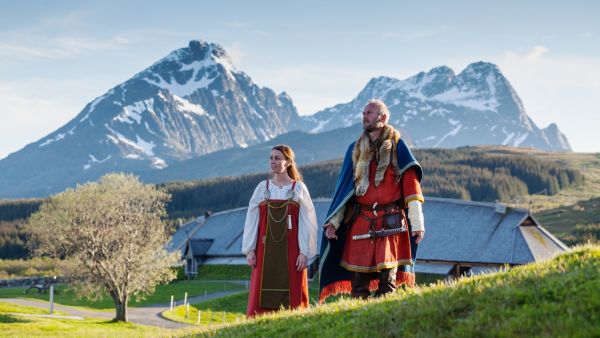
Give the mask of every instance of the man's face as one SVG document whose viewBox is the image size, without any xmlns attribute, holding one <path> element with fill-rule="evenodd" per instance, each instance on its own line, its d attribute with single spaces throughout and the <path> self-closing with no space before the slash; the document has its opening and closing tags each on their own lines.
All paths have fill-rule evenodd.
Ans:
<svg viewBox="0 0 600 338">
<path fill-rule="evenodd" d="M 378 129 L 382 127 L 381 120 L 382 122 L 383 115 L 379 115 L 377 106 L 373 104 L 369 104 L 364 108 L 363 115 L 363 129 L 367 132 L 371 132 Z"/>
</svg>

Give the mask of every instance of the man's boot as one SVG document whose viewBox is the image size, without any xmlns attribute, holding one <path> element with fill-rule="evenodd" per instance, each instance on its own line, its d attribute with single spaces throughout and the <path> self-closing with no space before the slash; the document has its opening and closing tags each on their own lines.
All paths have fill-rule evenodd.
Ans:
<svg viewBox="0 0 600 338">
<path fill-rule="evenodd" d="M 358 298 L 365 299 L 370 296 L 369 286 L 370 280 L 370 275 L 367 273 L 353 272 L 351 283 L 352 289 L 351 294 L 352 298 Z"/>
<path fill-rule="evenodd" d="M 388 293 L 396 291 L 396 281 L 397 267 L 390 269 L 384 269 L 380 271 L 379 284 L 378 288 L 375 293 L 375 296 L 378 297 L 382 296 Z"/>
</svg>

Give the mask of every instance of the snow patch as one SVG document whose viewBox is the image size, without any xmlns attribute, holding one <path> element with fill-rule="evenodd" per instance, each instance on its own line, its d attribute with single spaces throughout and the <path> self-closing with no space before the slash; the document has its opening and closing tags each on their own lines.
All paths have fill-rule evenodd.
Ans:
<svg viewBox="0 0 600 338">
<path fill-rule="evenodd" d="M 148 121 L 144 121 L 145 126 L 147 131 L 152 134 L 158 136 L 157 133 L 154 132 L 149 126 L 147 122 Z"/>
<path fill-rule="evenodd" d="M 152 157 L 151 160 L 152 166 L 160 170 L 165 168 L 168 167 L 167 162 L 162 159 L 158 157 Z"/>
<path fill-rule="evenodd" d="M 59 133 L 53 138 L 48 139 L 39 145 L 39 147 L 43 147 L 54 142 L 64 139 L 64 137 L 67 135 L 64 133 Z"/>
<path fill-rule="evenodd" d="M 513 142 L 513 146 L 517 147 L 528 137 L 528 133 L 524 133 L 524 134 L 517 137 Z"/>
<path fill-rule="evenodd" d="M 217 77 L 209 78 L 206 73 L 201 79 L 196 81 L 193 77 L 188 82 L 183 84 L 179 84 L 176 80 L 171 78 L 166 82 L 159 74 L 155 75 L 159 78 L 159 82 L 146 78 L 142 79 L 151 84 L 155 85 L 168 91 L 178 96 L 183 97 L 187 96 L 195 92 L 200 89 L 208 87 Z"/>
<path fill-rule="evenodd" d="M 148 142 L 143 139 L 136 134 L 136 141 L 132 141 L 116 131 L 106 124 L 105 123 L 105 127 L 114 135 L 107 134 L 107 138 L 116 144 L 120 143 L 129 147 L 148 156 L 154 156 L 153 147 L 154 149 L 155 145 L 153 141 Z"/>
<path fill-rule="evenodd" d="M 464 91 L 456 87 L 454 87 L 447 91 L 432 97 L 431 100 L 438 101 L 443 103 L 456 105 L 477 110 L 484 110 L 497 112 L 497 108 L 499 105 L 498 101 L 492 96 L 488 99 L 479 99 L 480 93 L 474 90 Z"/>
<path fill-rule="evenodd" d="M 330 118 L 326 120 L 315 121 L 319 124 L 312 129 L 308 132 L 314 134 L 319 133 L 323 130 L 326 125 L 330 122 L 332 118 Z"/>
<path fill-rule="evenodd" d="M 136 138 L 137 140 L 136 144 L 138 148 L 142 150 L 143 153 L 150 156 L 154 156 L 153 149 L 155 145 L 153 141 L 147 142 L 136 134 Z"/>
<path fill-rule="evenodd" d="M 233 65 L 230 59 L 226 57 L 218 57 L 213 54 L 213 49 L 212 45 L 207 53 L 208 57 L 202 60 L 198 60 L 188 64 L 181 64 L 179 71 L 192 71 L 192 75 L 186 83 L 180 84 L 172 77 L 165 79 L 157 73 L 152 74 L 159 79 L 157 81 L 146 77 L 142 79 L 149 83 L 163 88 L 180 97 L 185 97 L 201 89 L 207 88 L 222 72 L 212 72 L 218 75 L 209 78 L 210 68 L 221 66 L 225 69 L 225 75 L 229 78 L 233 78 L 233 74 L 238 72 Z M 177 53 L 172 53 L 164 59 L 160 61 L 175 61 L 179 58 Z M 203 77 L 196 81 L 198 73 L 204 70 Z"/>
<path fill-rule="evenodd" d="M 123 123 L 134 124 L 134 119 L 137 124 L 141 124 L 142 115 L 144 111 L 148 111 L 154 114 L 154 109 L 153 107 L 155 99 L 151 98 L 146 100 L 136 102 L 131 105 L 125 106 L 120 114 L 112 119 Z"/>
<path fill-rule="evenodd" d="M 206 111 L 200 105 L 192 103 L 189 101 L 183 98 L 176 95 L 172 95 L 173 98 L 176 103 L 176 104 L 181 110 L 189 112 L 194 113 L 201 116 L 204 115 L 208 115 Z"/>
<path fill-rule="evenodd" d="M 434 148 L 440 146 L 442 143 L 447 137 L 454 136 L 463 128 L 462 124 L 458 124 L 455 128 L 440 138 L 440 140 L 433 146 Z"/>
<path fill-rule="evenodd" d="M 515 133 L 513 132 L 507 134 L 505 139 L 503 140 L 501 144 L 504 145 L 508 145 L 508 144 L 515 135 Z M 503 133 L 504 131 L 506 135 L 506 132 L 503 128 Z"/>
<path fill-rule="evenodd" d="M 91 165 L 102 163 L 108 161 L 111 157 L 111 155 L 107 155 L 107 157 L 102 160 L 98 160 L 94 155 L 88 153 L 89 159 L 85 165 L 83 166 L 84 170 L 87 170 L 93 166 Z"/>
</svg>

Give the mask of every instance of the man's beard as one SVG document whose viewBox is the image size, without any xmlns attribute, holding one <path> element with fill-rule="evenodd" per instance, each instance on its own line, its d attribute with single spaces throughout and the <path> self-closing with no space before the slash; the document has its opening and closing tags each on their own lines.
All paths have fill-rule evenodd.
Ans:
<svg viewBox="0 0 600 338">
<path fill-rule="evenodd" d="M 369 133 L 375 131 L 384 127 L 384 123 L 380 121 L 375 121 L 371 123 L 367 123 L 363 122 L 363 131 Z"/>
</svg>

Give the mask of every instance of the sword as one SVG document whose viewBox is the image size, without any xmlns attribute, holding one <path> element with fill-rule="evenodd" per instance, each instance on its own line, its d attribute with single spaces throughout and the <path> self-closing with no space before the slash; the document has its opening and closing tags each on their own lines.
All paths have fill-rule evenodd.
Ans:
<svg viewBox="0 0 600 338">
<path fill-rule="evenodd" d="M 369 230 L 369 232 L 365 234 L 357 235 L 352 236 L 352 239 L 355 240 L 367 239 L 371 239 L 379 237 L 384 237 L 394 235 L 399 233 L 406 232 L 406 226 L 403 226 L 399 228 L 390 229 L 376 230 L 378 231 Z"/>
</svg>

